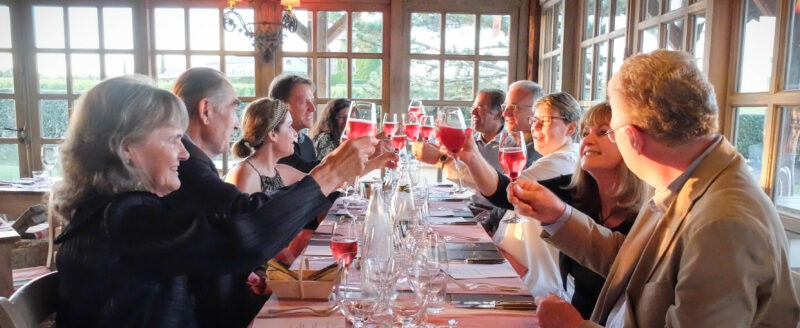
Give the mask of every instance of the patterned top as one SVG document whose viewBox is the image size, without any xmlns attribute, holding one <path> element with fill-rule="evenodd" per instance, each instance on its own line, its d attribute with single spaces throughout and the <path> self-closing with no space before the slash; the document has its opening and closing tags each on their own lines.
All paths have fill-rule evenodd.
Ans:
<svg viewBox="0 0 800 328">
<path fill-rule="evenodd" d="M 323 132 L 314 137 L 314 145 L 316 153 L 316 159 L 321 160 L 328 154 L 335 150 L 340 144 L 339 140 L 333 138 L 329 132 Z"/>
<path fill-rule="evenodd" d="M 272 177 L 262 175 L 248 160 L 243 161 L 248 164 L 252 168 L 256 171 L 260 178 L 262 192 L 268 192 L 279 189 L 285 186 L 276 168 L 275 171 L 275 175 Z"/>
</svg>

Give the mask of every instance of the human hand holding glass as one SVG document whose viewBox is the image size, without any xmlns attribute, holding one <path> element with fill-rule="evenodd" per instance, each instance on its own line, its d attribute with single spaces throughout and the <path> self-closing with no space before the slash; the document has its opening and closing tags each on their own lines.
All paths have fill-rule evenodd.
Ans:
<svg viewBox="0 0 800 328">
<path fill-rule="evenodd" d="M 375 103 L 359 101 L 353 101 L 348 111 L 348 116 L 345 131 L 342 135 L 343 138 L 352 139 L 356 139 L 365 136 L 376 136 L 377 132 L 376 111 L 376 107 Z M 353 185 L 354 189 L 354 194 L 351 196 L 351 200 L 363 200 L 364 198 L 359 192 L 359 178 L 356 177 Z"/>
<path fill-rule="evenodd" d="M 499 161 L 504 171 L 511 180 L 511 184 L 516 184 L 519 177 L 525 165 L 527 157 L 527 150 L 524 146 L 524 136 L 521 131 L 513 132 L 505 132 L 501 132 L 499 154 Z M 514 211 L 512 216 L 501 221 L 509 224 L 514 223 L 522 223 L 530 221 L 522 218 Z"/>
</svg>

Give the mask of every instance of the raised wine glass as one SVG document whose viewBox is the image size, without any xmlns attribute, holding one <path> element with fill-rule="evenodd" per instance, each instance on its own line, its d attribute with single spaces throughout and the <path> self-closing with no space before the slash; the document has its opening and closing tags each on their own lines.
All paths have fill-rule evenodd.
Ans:
<svg viewBox="0 0 800 328">
<path fill-rule="evenodd" d="M 389 138 L 393 137 L 397 131 L 398 127 L 397 114 L 395 113 L 386 113 L 383 117 L 382 124 L 383 132 L 386 137 Z"/>
<path fill-rule="evenodd" d="M 433 121 L 433 117 L 425 115 L 421 115 L 420 125 L 421 123 L 420 135 L 423 141 L 429 142 L 433 134 L 434 130 Z"/>
<path fill-rule="evenodd" d="M 354 101 L 350 105 L 345 131 L 342 135 L 351 140 L 354 139 L 369 135 L 374 137 L 377 133 L 376 110 L 376 105 L 370 102 Z M 356 177 L 353 186 L 355 189 L 351 200 L 364 200 L 364 197 L 359 193 L 360 185 L 358 176 Z"/>
<path fill-rule="evenodd" d="M 417 100 L 412 100 L 409 105 L 408 107 L 408 111 L 409 117 L 412 117 L 418 121 L 419 121 L 420 115 L 424 115 L 424 107 L 421 101 Z"/>
<path fill-rule="evenodd" d="M 501 142 L 499 150 L 499 161 L 504 171 L 510 179 L 512 184 L 516 183 L 525 165 L 527 157 L 527 150 L 524 144 L 524 137 L 523 132 L 519 131 L 515 132 L 504 132 L 501 133 Z M 512 217 L 505 218 L 501 221 L 509 224 L 514 223 L 522 223 L 530 221 L 521 217 L 514 211 Z"/>
<path fill-rule="evenodd" d="M 439 124 L 437 137 L 442 145 L 446 147 L 449 152 L 454 155 L 461 151 L 466 141 L 466 126 L 461 108 L 457 107 L 444 107 L 439 113 Z M 458 188 L 453 191 L 456 193 L 464 192 L 460 174 L 458 174 Z M 459 172 L 459 161 L 454 159 L 453 163 L 457 172 Z"/>
</svg>

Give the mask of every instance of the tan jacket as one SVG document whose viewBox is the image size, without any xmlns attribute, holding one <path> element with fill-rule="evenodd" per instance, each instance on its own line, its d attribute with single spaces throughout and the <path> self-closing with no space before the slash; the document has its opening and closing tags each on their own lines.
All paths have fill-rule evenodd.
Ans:
<svg viewBox="0 0 800 328">
<path fill-rule="evenodd" d="M 787 261 L 787 241 L 782 224 L 772 203 L 749 174 L 744 160 L 727 140 L 722 140 L 700 164 L 666 210 L 663 217 L 640 248 L 626 246 L 624 236 L 594 223 L 588 216 L 575 210 L 562 229 L 553 236 L 542 236 L 575 260 L 607 277 L 591 319 L 580 326 L 595 326 L 597 322 L 604 323 L 618 298 L 612 295 L 622 292 L 626 294 L 625 327 L 796 327 L 800 318 L 800 307 L 795 296 Z M 638 218 L 629 235 L 632 240 L 645 224 Z M 627 282 L 619 277 L 631 276 Z"/>
</svg>

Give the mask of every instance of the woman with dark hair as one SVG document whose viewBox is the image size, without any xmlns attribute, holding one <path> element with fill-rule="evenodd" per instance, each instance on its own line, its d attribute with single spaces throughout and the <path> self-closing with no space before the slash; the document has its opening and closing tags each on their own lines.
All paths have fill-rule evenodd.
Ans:
<svg viewBox="0 0 800 328">
<path fill-rule="evenodd" d="M 320 160 L 339 146 L 341 136 L 344 131 L 347 121 L 348 109 L 352 101 L 341 98 L 330 101 L 323 110 L 321 115 L 311 130 L 309 136 L 313 139 L 316 152 L 317 159 Z"/>
</svg>

